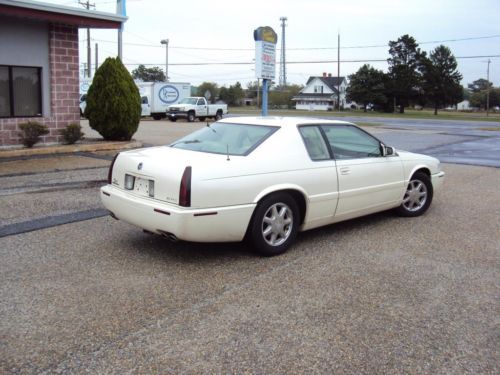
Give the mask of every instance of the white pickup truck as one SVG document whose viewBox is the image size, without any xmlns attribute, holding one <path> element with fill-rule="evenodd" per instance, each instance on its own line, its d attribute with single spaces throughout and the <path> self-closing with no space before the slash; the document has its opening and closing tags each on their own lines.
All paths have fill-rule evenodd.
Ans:
<svg viewBox="0 0 500 375">
<path fill-rule="evenodd" d="M 214 118 L 216 121 L 221 119 L 223 115 L 227 114 L 227 104 L 208 104 L 206 99 L 203 97 L 186 97 L 176 104 L 168 106 L 166 113 L 170 121 L 175 121 L 179 118 L 187 118 L 187 122 L 193 122 L 198 117 L 202 122 L 207 118 Z"/>
</svg>

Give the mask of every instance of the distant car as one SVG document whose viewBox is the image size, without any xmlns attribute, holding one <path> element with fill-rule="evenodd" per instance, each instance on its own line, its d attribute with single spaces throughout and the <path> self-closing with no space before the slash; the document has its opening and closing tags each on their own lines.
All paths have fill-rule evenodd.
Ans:
<svg viewBox="0 0 500 375">
<path fill-rule="evenodd" d="M 84 117 L 84 113 L 86 106 L 86 102 L 87 94 L 85 93 L 80 96 L 79 100 L 80 116 Z"/>
<path fill-rule="evenodd" d="M 240 241 L 248 237 L 257 250 L 264 255 L 275 255 L 284 252 L 293 242 L 298 232 L 389 209 L 395 209 L 398 214 L 409 217 L 422 215 L 431 204 L 434 190 L 441 185 L 444 175 L 436 158 L 389 148 L 372 135 L 351 123 L 318 119 L 259 117 L 241 117 L 221 120 L 205 127 L 169 145 L 118 153 L 110 166 L 107 185 L 101 188 L 102 202 L 114 218 L 120 219 L 151 232 L 173 239 L 201 242 L 219 242 Z"/>
</svg>

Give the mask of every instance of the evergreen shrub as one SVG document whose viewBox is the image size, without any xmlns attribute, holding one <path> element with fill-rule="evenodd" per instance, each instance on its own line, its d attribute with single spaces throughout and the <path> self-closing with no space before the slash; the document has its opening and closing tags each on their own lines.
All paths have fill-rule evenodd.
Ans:
<svg viewBox="0 0 500 375">
<path fill-rule="evenodd" d="M 100 133 L 105 140 L 119 140 L 117 141 L 129 140 L 137 130 L 140 121 L 141 111 L 141 103 L 139 91 L 130 74 L 122 63 L 119 58 L 107 58 L 96 72 L 91 85 L 88 90 L 85 110 L 84 115 L 89 121 L 90 127 Z"/>
</svg>

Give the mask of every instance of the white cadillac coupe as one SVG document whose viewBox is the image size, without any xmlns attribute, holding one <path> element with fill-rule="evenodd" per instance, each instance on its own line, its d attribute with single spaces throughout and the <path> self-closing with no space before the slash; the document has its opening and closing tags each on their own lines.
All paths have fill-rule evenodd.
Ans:
<svg viewBox="0 0 500 375">
<path fill-rule="evenodd" d="M 101 187 L 101 200 L 113 217 L 133 224 L 149 232 L 159 234 L 171 239 L 201 242 L 222 242 L 251 240 L 256 250 L 265 255 L 281 254 L 292 244 L 298 232 L 384 210 L 393 209 L 400 215 L 410 217 L 422 215 L 431 204 L 434 190 L 442 184 L 444 175 L 436 158 L 398 150 L 385 145 L 378 139 L 351 123 L 318 119 L 269 117 L 241 117 L 221 120 L 205 127 L 169 145 L 123 152 L 116 155 L 109 169 L 108 185 Z"/>
</svg>

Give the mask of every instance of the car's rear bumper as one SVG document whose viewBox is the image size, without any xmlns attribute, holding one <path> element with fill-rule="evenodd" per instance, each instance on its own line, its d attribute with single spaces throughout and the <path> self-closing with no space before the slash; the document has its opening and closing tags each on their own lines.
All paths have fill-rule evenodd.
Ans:
<svg viewBox="0 0 500 375">
<path fill-rule="evenodd" d="M 172 234 L 177 238 L 181 240 L 199 242 L 231 242 L 243 240 L 255 206 L 251 204 L 225 207 L 218 207 L 207 209 L 196 209 L 184 208 L 160 202 L 154 199 L 133 195 L 109 184 L 101 188 L 101 199 L 105 207 L 112 213 L 114 217 L 151 232 L 162 234 Z"/>
<path fill-rule="evenodd" d="M 445 172 L 441 171 L 437 173 L 432 175 L 431 176 L 431 181 L 433 186 L 433 190 L 437 190 L 441 188 L 442 185 L 444 180 Z"/>
</svg>

